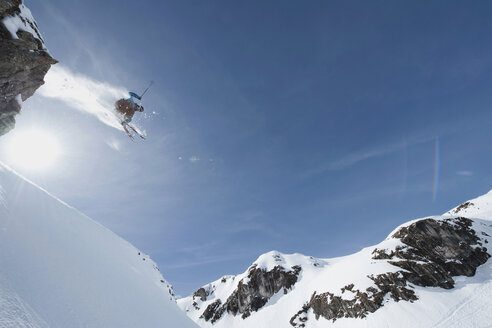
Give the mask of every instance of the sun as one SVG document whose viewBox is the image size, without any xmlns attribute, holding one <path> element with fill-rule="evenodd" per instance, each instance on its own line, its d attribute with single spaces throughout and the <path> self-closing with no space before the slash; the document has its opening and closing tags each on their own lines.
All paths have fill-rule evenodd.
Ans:
<svg viewBox="0 0 492 328">
<path fill-rule="evenodd" d="M 11 140 L 7 146 L 7 154 L 11 162 L 16 166 L 31 170 L 43 170 L 52 166 L 56 161 L 60 154 L 60 146 L 56 137 L 52 134 L 46 131 L 37 129 L 33 129 L 20 132 Z"/>
</svg>

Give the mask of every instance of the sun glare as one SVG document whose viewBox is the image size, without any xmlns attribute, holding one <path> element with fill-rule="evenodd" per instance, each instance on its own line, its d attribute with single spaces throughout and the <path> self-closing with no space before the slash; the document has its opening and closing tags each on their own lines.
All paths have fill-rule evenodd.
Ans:
<svg viewBox="0 0 492 328">
<path fill-rule="evenodd" d="M 19 132 L 8 145 L 8 149 L 7 150 L 10 161 L 15 165 L 31 170 L 37 170 L 46 169 L 53 165 L 60 153 L 60 147 L 57 138 L 48 132 L 41 130 L 29 130 L 27 131 Z"/>
</svg>

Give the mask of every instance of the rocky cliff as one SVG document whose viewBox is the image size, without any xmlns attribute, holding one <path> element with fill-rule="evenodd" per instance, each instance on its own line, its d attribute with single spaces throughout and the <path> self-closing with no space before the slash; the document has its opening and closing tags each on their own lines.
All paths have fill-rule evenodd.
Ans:
<svg viewBox="0 0 492 328">
<path fill-rule="evenodd" d="M 253 265 L 248 271 L 248 276 L 244 279 L 240 280 L 237 287 L 222 305 L 220 298 L 208 305 L 201 317 L 206 321 L 213 323 L 220 319 L 224 313 L 229 313 L 234 316 L 239 315 L 244 319 L 264 306 L 272 296 L 282 290 L 284 294 L 287 294 L 289 289 L 296 283 L 299 274 L 301 270 L 301 266 L 293 266 L 290 270 L 286 270 L 281 266 L 276 266 L 271 270 L 262 269 L 257 267 L 257 265 Z M 207 296 L 205 291 L 202 287 L 193 296 L 200 295 L 200 300 L 205 301 Z"/>
<path fill-rule="evenodd" d="M 397 228 L 380 244 L 366 248 L 355 254 L 335 259 L 317 259 L 299 254 L 288 255 L 273 251 L 263 255 L 244 273 L 236 276 L 227 276 L 197 290 L 192 296 L 178 300 L 178 304 L 196 322 L 203 327 L 336 327 L 378 327 L 382 326 L 415 327 L 429 327 L 446 322 L 445 327 L 478 326 L 492 322 L 492 316 L 487 309 L 492 305 L 492 266 L 488 246 L 492 233 L 492 192 L 474 200 L 466 202 L 443 215 L 414 220 Z M 471 320 L 468 313 L 474 313 Z"/>
<path fill-rule="evenodd" d="M 37 89 L 44 83 L 43 78 L 52 65 L 57 62 L 47 51 L 37 25 L 28 8 L 19 0 L 0 0 L 0 136 L 13 129 L 15 122 L 15 116 L 21 111 L 21 102 L 32 96 Z"/>
</svg>

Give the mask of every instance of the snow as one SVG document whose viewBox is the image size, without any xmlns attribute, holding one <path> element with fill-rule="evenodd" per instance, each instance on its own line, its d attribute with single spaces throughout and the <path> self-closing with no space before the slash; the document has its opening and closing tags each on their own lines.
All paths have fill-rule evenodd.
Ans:
<svg viewBox="0 0 492 328">
<path fill-rule="evenodd" d="M 7 29 L 10 33 L 13 39 L 18 39 L 17 31 L 22 30 L 30 33 L 43 44 L 43 49 L 46 50 L 44 46 L 44 41 L 41 36 L 37 28 L 37 25 L 30 11 L 24 4 L 20 4 L 19 7 L 20 11 L 19 15 L 5 17 L 2 22 Z"/>
<path fill-rule="evenodd" d="M 9 283 L 0 277 L 0 327 L 44 328 L 49 326 L 30 306 L 23 301 L 11 286 L 9 286 Z"/>
<path fill-rule="evenodd" d="M 292 327 L 288 322 L 293 315 L 299 311 L 304 303 L 309 300 L 314 291 L 319 290 L 323 285 L 322 293 L 326 289 L 341 295 L 341 288 L 351 283 L 355 283 L 356 288 L 366 288 L 373 284 L 366 274 L 361 276 L 360 272 L 366 272 L 397 271 L 397 268 L 388 264 L 384 261 L 370 261 L 372 248 L 367 248 L 351 256 L 331 259 L 318 259 L 300 254 L 284 254 L 274 251 L 262 255 L 254 262 L 250 268 L 254 266 L 270 270 L 279 265 L 290 271 L 292 266 L 297 265 L 302 267 L 299 280 L 285 296 L 282 290 L 271 298 L 264 307 L 244 320 L 230 315 L 226 315 L 213 325 L 198 318 L 208 305 L 221 298 L 222 304 L 236 288 L 241 279 L 246 283 L 248 270 L 232 279 L 228 279 L 224 284 L 219 280 L 203 287 L 206 289 L 214 285 L 214 295 L 202 303 L 199 298 L 195 299 L 201 309 L 197 311 L 193 309 L 191 296 L 178 300 L 178 305 L 196 322 L 202 327 L 272 327 L 272 322 L 276 323 L 275 327 Z"/>
<path fill-rule="evenodd" d="M 486 194 L 476 198 L 468 201 L 462 204 L 469 203 L 469 205 L 462 208 L 458 206 L 447 212 L 443 215 L 454 216 L 460 216 L 470 218 L 477 218 L 490 221 L 492 220 L 492 190 Z"/>
<path fill-rule="evenodd" d="M 95 80 L 83 74 L 74 72 L 70 69 L 60 64 L 52 67 L 45 76 L 45 84 L 38 89 L 37 94 L 47 98 L 54 98 L 64 103 L 68 108 L 72 108 L 97 117 L 100 121 L 109 126 L 119 130 L 123 130 L 119 119 L 115 113 L 114 108 L 115 101 L 119 99 L 128 97 L 128 91 L 124 88 L 112 85 L 106 82 Z"/>
<path fill-rule="evenodd" d="M 253 264 L 258 268 L 270 271 L 274 269 L 274 267 L 279 266 L 283 268 L 287 271 L 292 270 L 292 267 L 300 263 L 304 263 L 313 265 L 317 262 L 317 265 L 321 265 L 322 261 L 320 262 L 312 257 L 309 257 L 298 253 L 287 255 L 281 253 L 277 251 L 271 251 L 260 256 Z"/>
<path fill-rule="evenodd" d="M 200 310 L 194 309 L 192 296 L 179 299 L 178 304 L 192 319 L 202 327 L 229 328 L 243 328 L 292 327 L 289 322 L 290 318 L 300 310 L 304 304 L 310 300 L 314 292 L 318 294 L 330 292 L 345 299 L 353 299 L 354 292 L 348 291 L 342 292 L 341 288 L 354 283 L 354 289 L 363 290 L 375 284 L 368 276 L 389 272 L 394 272 L 402 270 L 384 260 L 372 260 L 372 253 L 375 248 L 391 251 L 402 244 L 400 240 L 392 237 L 396 231 L 417 221 L 413 220 L 403 224 L 397 228 L 383 241 L 377 245 L 365 248 L 355 254 L 331 259 L 318 259 L 300 254 L 284 254 L 274 251 L 263 254 L 243 273 L 236 276 L 229 276 L 223 284 L 220 279 L 203 287 L 214 291 L 204 302 L 194 298 Z M 387 294 L 383 307 L 363 319 L 343 318 L 333 322 L 320 317 L 317 321 L 311 309 L 307 312 L 306 328 L 348 327 L 352 328 L 383 327 L 492 327 L 492 260 L 477 268 L 476 276 L 470 277 L 455 277 L 455 288 L 448 290 L 440 288 L 425 288 L 411 285 L 419 299 L 414 302 L 395 302 Z M 266 305 L 245 319 L 225 312 L 224 316 L 213 324 L 199 318 L 208 305 L 219 299 L 224 303 L 236 288 L 241 280 L 245 283 L 249 268 L 256 267 L 270 270 L 279 265 L 288 271 L 294 264 L 302 267 L 297 283 L 284 295 L 282 291 L 273 296 Z M 455 214 L 454 209 L 441 216 L 424 217 L 439 220 L 460 216 L 470 217 L 473 221 L 473 228 L 484 244 L 485 240 L 492 241 L 492 224 L 492 191 L 469 202 L 473 204 Z"/>
<path fill-rule="evenodd" d="M 89 327 L 93 328 L 122 327 L 197 327 L 177 306 L 172 293 L 172 288 L 161 275 L 153 261 L 133 246 L 107 229 L 33 184 L 1 164 L 0 171 L 0 327 Z"/>
<path fill-rule="evenodd" d="M 15 99 L 20 106 L 22 103 L 22 101 L 21 94 L 18 94 L 15 98 Z"/>
</svg>

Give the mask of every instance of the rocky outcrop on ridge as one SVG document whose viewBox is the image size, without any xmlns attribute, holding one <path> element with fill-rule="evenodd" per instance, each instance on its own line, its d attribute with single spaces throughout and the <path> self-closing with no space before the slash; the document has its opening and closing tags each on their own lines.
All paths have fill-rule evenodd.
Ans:
<svg viewBox="0 0 492 328">
<path fill-rule="evenodd" d="M 454 288 L 453 276 L 471 276 L 475 275 L 477 267 L 485 263 L 490 257 L 483 242 L 472 228 L 472 220 L 462 217 L 443 220 L 427 219 L 420 220 L 396 231 L 392 237 L 400 240 L 403 244 L 392 250 L 380 249 L 373 249 L 373 260 L 383 260 L 404 270 L 368 276 L 374 281 L 374 285 L 364 290 L 354 289 L 353 283 L 341 289 L 342 294 L 348 297 L 336 296 L 331 291 L 319 294 L 315 292 L 307 304 L 289 320 L 293 327 L 305 327 L 305 323 L 308 319 L 307 312 L 312 309 L 316 319 L 323 318 L 334 321 L 341 318 L 362 318 L 382 307 L 386 296 L 390 296 L 395 301 L 416 301 L 418 297 L 413 290 L 413 285 L 424 287 L 440 287 L 446 289 Z"/>
<path fill-rule="evenodd" d="M 37 89 L 44 83 L 43 78 L 53 64 L 58 62 L 50 56 L 46 49 L 36 23 L 32 17 L 30 11 L 24 5 L 21 0 L 0 0 L 0 136 L 14 128 L 15 122 L 15 116 L 21 111 L 21 102 L 32 96 Z"/>
<path fill-rule="evenodd" d="M 289 289 L 297 282 L 298 276 L 301 270 L 300 266 L 294 266 L 288 271 L 284 270 L 281 266 L 275 266 L 272 270 L 268 271 L 253 265 L 249 270 L 247 279 L 240 281 L 237 287 L 223 305 L 221 299 L 217 300 L 208 306 L 203 313 L 202 318 L 213 323 L 220 319 L 225 312 L 230 313 L 235 316 L 240 314 L 243 319 L 251 315 L 251 312 L 257 311 L 264 306 L 273 295 L 282 290 L 284 294 L 287 294 Z M 202 287 L 194 294 L 202 296 L 205 295 Z"/>
</svg>

